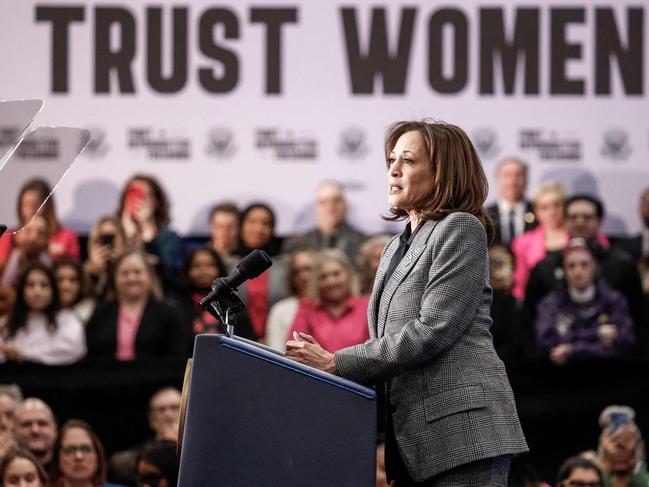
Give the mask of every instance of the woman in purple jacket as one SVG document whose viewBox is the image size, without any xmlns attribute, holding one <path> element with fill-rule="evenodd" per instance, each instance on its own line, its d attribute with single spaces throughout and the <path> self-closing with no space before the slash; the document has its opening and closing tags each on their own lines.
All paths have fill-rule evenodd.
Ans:
<svg viewBox="0 0 649 487">
<path fill-rule="evenodd" d="M 548 353 L 551 361 L 557 365 L 563 365 L 572 359 L 597 357 L 601 358 L 619 355 L 621 351 L 635 344 L 633 325 L 625 297 L 597 278 L 597 264 L 590 250 L 583 239 L 573 238 L 564 251 L 563 266 L 565 286 L 550 293 L 539 303 L 537 319 L 535 325 L 537 344 Z"/>
</svg>

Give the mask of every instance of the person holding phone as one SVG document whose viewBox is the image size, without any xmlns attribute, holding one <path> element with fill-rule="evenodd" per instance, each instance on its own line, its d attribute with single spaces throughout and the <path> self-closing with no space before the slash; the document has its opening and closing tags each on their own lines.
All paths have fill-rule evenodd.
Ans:
<svg viewBox="0 0 649 487">
<path fill-rule="evenodd" d="M 159 277 L 166 292 L 175 288 L 177 273 L 181 263 L 181 239 L 177 234 L 168 228 L 170 221 L 169 201 L 160 183 L 152 176 L 141 174 L 136 174 L 127 181 L 122 192 L 118 214 L 126 235 L 128 244 L 134 248 L 141 248 L 149 255 Z"/>
<path fill-rule="evenodd" d="M 85 276 L 90 288 L 90 294 L 96 299 L 100 301 L 105 297 L 106 288 L 108 281 L 108 275 L 110 264 L 116 261 L 117 258 L 126 251 L 126 237 L 122 226 L 120 220 L 113 216 L 102 216 L 93 227 L 88 238 L 88 258 L 84 265 L 84 270 Z"/>
<path fill-rule="evenodd" d="M 618 405 L 612 405 L 605 408 L 600 415 L 599 424 L 602 429 L 599 442 L 598 457 L 604 471 L 604 485 L 608 487 L 637 487 L 649 485 L 649 475 L 644 457 L 644 442 L 640 431 L 635 421 L 635 411 L 628 406 Z"/>
</svg>

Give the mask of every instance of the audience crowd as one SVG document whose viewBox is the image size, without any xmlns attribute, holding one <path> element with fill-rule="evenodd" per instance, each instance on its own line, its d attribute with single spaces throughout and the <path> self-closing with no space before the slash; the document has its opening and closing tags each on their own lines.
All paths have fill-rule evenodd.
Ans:
<svg viewBox="0 0 649 487">
<path fill-rule="evenodd" d="M 113 363 L 155 357 L 190 357 L 195 334 L 224 332 L 222 323 L 198 304 L 215 279 L 231 273 L 239 259 L 255 249 L 264 249 L 274 261 L 269 271 L 241 285 L 239 293 L 248 307 L 237 316 L 236 334 L 281 349 L 294 331 L 312 334 L 329 352 L 367 340 L 367 306 L 381 254 L 390 236 L 366 235 L 348 222 L 344 187 L 336 181 L 323 181 L 315 191 L 315 227 L 301 235 L 280 236 L 275 233 L 276 215 L 268 204 L 256 201 L 242 209 L 232 202 L 219 202 L 210 212 L 204 239 L 184 239 L 172 230 L 169 200 L 160 182 L 150 175 L 136 174 L 125 185 L 118 201 L 96 222 L 87 236 L 79 236 L 59 222 L 47 181 L 36 178 L 23 185 L 16 203 L 17 220 L 23 229 L 0 237 L 0 362 L 34 362 L 52 366 L 87 361 Z M 648 342 L 649 250 L 649 190 L 640 196 L 640 213 L 646 228 L 637 236 L 606 236 L 601 230 L 605 214 L 604 202 L 590 194 L 568 194 L 559 182 L 544 181 L 527 201 L 527 166 L 522 160 L 512 158 L 501 161 L 496 170 L 497 200 L 489 209 L 496 235 L 490 247 L 493 335 L 496 348 L 506 365 L 541 361 L 558 368 L 574 361 L 646 355 Z M 0 484 L 34 486 L 175 485 L 179 467 L 175 446 L 181 393 L 169 387 L 152 396 L 148 414 L 152 436 L 141 444 L 107 458 L 101 442 L 89 424 L 75 418 L 58 427 L 53 411 L 40 398 L 23 398 L 18 386 L 0 386 Z M 559 486 L 596 486 L 649 485 L 641 433 L 635 423 L 635 412 L 628 407 L 612 406 L 602 412 L 600 447 L 567 460 L 557 474 Z M 530 474 L 519 485 L 545 485 Z M 512 468 L 512 478 L 532 470 Z M 387 485 L 378 471 L 376 485 Z"/>
</svg>

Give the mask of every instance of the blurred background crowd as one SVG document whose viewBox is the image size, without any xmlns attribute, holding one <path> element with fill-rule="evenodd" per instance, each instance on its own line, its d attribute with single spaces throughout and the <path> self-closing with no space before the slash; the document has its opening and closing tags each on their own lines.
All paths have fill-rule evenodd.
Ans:
<svg viewBox="0 0 649 487">
<path fill-rule="evenodd" d="M 314 194 L 315 228 L 298 235 L 276 235 L 274 209 L 261 200 L 242 208 L 234 201 L 216 201 L 202 236 L 181 236 L 172 230 L 170 203 L 163 186 L 153 175 L 137 174 L 126 181 L 118 201 L 106 202 L 106 212 L 87 235 L 78 235 L 57 219 L 55 200 L 46 181 L 36 178 L 24 184 L 15 206 L 22 231 L 0 237 L 0 361 L 12 372 L 1 377 L 13 385 L 0 386 L 0 479 L 3 485 L 23 485 L 11 479 L 31 477 L 29 485 L 98 486 L 107 484 L 160 486 L 175 485 L 178 465 L 176 450 L 180 394 L 174 379 L 148 398 L 148 410 L 140 416 L 151 432 L 132 446 L 111 437 L 95 412 L 57 410 L 41 398 L 23 397 L 38 389 L 20 373 L 34 364 L 54 370 L 118 370 L 121 364 L 173 360 L 179 363 L 190 357 L 195 334 L 223 332 L 222 324 L 198 305 L 214 280 L 233 271 L 238 260 L 254 249 L 264 249 L 274 260 L 270 270 L 238 289 L 248 308 L 236 317 L 236 334 L 281 349 L 295 330 L 311 334 L 330 352 L 367 340 L 368 298 L 383 249 L 391 235 L 367 235 L 348 223 L 344 185 L 334 180 L 321 181 Z M 502 159 L 496 169 L 496 202 L 489 208 L 497 234 L 490 247 L 494 347 L 510 371 L 532 365 L 560 371 L 574 364 L 621 359 L 642 361 L 647 355 L 649 341 L 647 299 L 649 292 L 649 191 L 629 197 L 629 206 L 640 213 L 645 227 L 639 235 L 605 235 L 601 230 L 607 203 L 590 194 L 567 194 L 560 181 L 548 181 L 533 189 L 527 188 L 527 165 L 520 159 Z M 592 451 L 579 451 L 583 441 L 574 443 L 573 457 L 547 466 L 539 476 L 531 458 L 515 459 L 510 485 L 546 485 L 542 479 L 565 486 L 649 486 L 641 432 L 632 407 L 611 405 L 601 411 L 599 445 L 592 444 Z M 381 444 L 377 446 L 377 485 L 383 485 Z M 118 386 L 108 392 L 121 394 Z"/>
</svg>

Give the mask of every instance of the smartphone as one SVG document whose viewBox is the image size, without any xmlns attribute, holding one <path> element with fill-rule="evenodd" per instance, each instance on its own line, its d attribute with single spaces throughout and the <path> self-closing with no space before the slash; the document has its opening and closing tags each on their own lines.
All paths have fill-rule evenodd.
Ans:
<svg viewBox="0 0 649 487">
<path fill-rule="evenodd" d="M 145 188 L 137 184 L 132 184 L 127 191 L 125 198 L 125 205 L 126 211 L 132 215 L 136 210 L 139 205 L 143 202 L 146 197 L 146 192 Z"/>
<path fill-rule="evenodd" d="M 103 234 L 99 235 L 99 240 L 101 244 L 101 245 L 108 246 L 112 246 L 114 241 L 115 235 L 113 234 Z"/>
<path fill-rule="evenodd" d="M 610 420 L 611 432 L 615 432 L 621 427 L 625 425 L 629 424 L 629 416 L 624 413 L 612 413 L 610 416 Z"/>
</svg>

